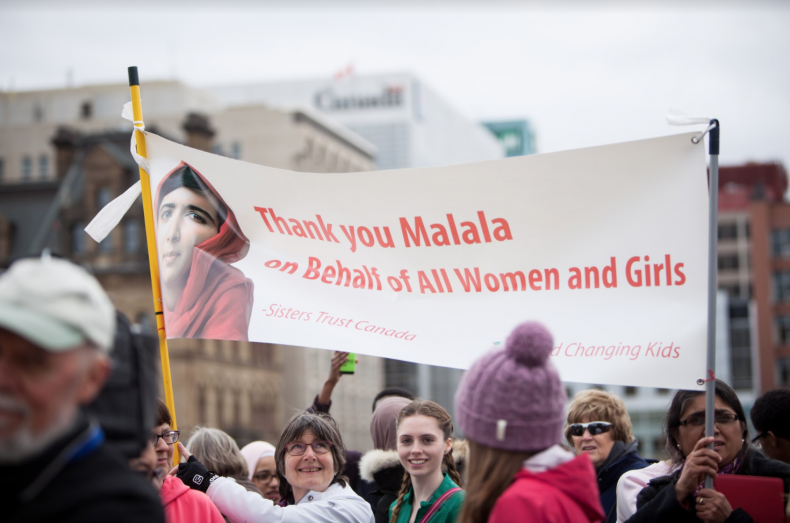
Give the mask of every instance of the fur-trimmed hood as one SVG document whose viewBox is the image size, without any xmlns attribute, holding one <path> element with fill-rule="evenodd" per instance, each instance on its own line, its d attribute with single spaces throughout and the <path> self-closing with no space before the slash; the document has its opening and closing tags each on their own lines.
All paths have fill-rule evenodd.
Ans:
<svg viewBox="0 0 790 523">
<path fill-rule="evenodd" d="M 400 461 L 397 451 L 393 450 L 388 451 L 375 449 L 368 452 L 363 455 L 359 462 L 360 477 L 365 480 L 371 482 L 375 481 L 374 476 L 383 471 L 390 468 L 394 469 L 400 466 Z M 457 469 L 461 472 L 465 467 L 468 456 L 468 444 L 466 440 L 457 439 L 453 441 L 453 456 Z"/>
</svg>

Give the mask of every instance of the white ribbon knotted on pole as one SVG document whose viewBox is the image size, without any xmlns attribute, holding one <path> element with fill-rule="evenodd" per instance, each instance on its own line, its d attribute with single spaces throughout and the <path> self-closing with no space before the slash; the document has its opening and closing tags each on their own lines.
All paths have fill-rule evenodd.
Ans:
<svg viewBox="0 0 790 523">
<path fill-rule="evenodd" d="M 676 109 L 669 109 L 666 116 L 667 122 L 671 125 L 675 125 L 679 126 L 686 125 L 691 125 L 708 124 L 708 127 L 698 135 L 692 138 L 692 142 L 696 144 L 712 129 L 717 125 L 710 122 L 713 120 L 708 117 L 688 115 Z"/>
<path fill-rule="evenodd" d="M 141 193 L 141 183 L 139 180 L 118 197 L 104 207 L 85 228 L 85 232 L 97 242 L 101 242 L 118 224 Z M 132 132 L 131 138 L 130 151 L 137 164 L 147 172 L 149 172 L 149 161 L 137 153 L 136 130 L 145 133 L 143 122 L 134 120 L 131 101 L 124 105 L 121 116 L 125 119 L 130 121 L 137 125 Z"/>
</svg>

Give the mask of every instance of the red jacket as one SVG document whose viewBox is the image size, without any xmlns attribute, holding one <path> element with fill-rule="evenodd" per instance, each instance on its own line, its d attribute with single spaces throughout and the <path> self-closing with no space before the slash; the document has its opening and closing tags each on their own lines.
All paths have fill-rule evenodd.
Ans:
<svg viewBox="0 0 790 523">
<path fill-rule="evenodd" d="M 599 499 L 595 470 L 588 456 L 584 455 L 575 458 L 554 468 L 541 473 L 534 473 L 524 469 L 517 473 L 513 483 L 497 501 L 488 519 L 488 523 L 511 523 L 527 521 L 539 523 L 595 523 L 603 520 L 604 516 Z"/>
<path fill-rule="evenodd" d="M 166 523 L 225 523 L 224 519 L 219 511 L 207 495 L 197 490 L 193 490 L 186 486 L 180 479 L 167 475 L 160 491 L 160 497 L 164 510 Z"/>
</svg>

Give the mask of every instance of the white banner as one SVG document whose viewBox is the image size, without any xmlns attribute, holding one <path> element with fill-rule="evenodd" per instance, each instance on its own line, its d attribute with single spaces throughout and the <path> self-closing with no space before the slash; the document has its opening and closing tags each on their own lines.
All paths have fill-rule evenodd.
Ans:
<svg viewBox="0 0 790 523">
<path fill-rule="evenodd" d="M 697 389 L 697 379 L 705 377 L 708 197 L 704 148 L 690 142 L 691 133 L 586 149 L 448 167 L 337 174 L 298 173 L 245 163 L 190 149 L 148 133 L 147 138 L 166 324 L 169 337 L 236 339 L 340 350 L 463 369 L 492 346 L 500 345 L 514 326 L 527 319 L 543 322 L 555 336 L 554 360 L 564 381 Z"/>
</svg>

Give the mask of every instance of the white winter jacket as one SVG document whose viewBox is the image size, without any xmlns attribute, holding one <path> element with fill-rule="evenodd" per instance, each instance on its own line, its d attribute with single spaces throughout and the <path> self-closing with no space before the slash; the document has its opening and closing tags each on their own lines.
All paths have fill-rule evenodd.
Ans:
<svg viewBox="0 0 790 523">
<path fill-rule="evenodd" d="M 310 491 L 294 505 L 283 507 L 278 506 L 256 493 L 250 492 L 230 478 L 218 478 L 210 485 L 207 494 L 221 512 L 233 523 L 374 523 L 374 517 L 369 504 L 348 486 L 343 487 L 338 484 L 332 484 L 323 492 Z"/>
</svg>

